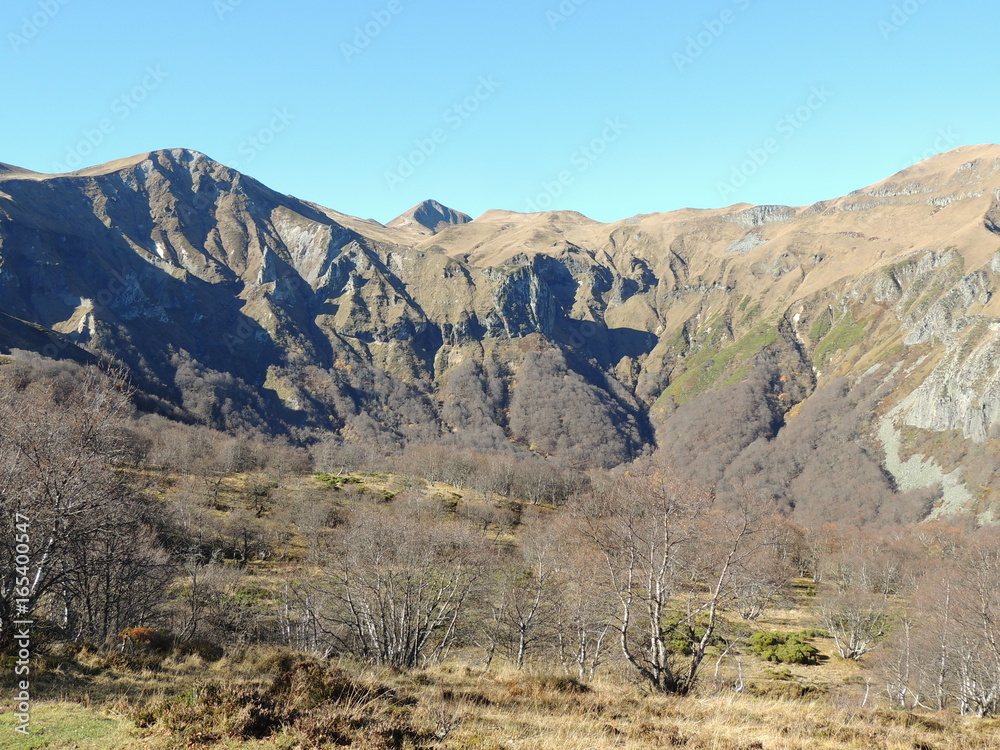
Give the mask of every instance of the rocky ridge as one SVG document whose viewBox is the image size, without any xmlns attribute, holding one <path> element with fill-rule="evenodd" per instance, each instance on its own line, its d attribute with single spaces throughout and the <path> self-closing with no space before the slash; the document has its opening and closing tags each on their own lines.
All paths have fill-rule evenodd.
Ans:
<svg viewBox="0 0 1000 750">
<path fill-rule="evenodd" d="M 978 451 L 1000 437 L 1000 303 L 997 299 L 1000 147 L 976 145 L 936 157 L 853 194 L 807 207 L 746 206 L 642 215 L 605 225 L 569 211 L 527 214 L 493 210 L 475 219 L 428 200 L 384 226 L 284 195 L 197 152 L 179 149 L 154 152 L 65 175 L 45 175 L 0 165 L 0 345 L 57 355 L 112 356 L 126 363 L 149 391 L 198 418 L 232 427 L 252 423 L 304 434 L 329 430 L 344 438 L 386 441 L 452 440 L 493 450 L 528 449 L 577 465 L 615 466 L 663 442 L 678 408 L 767 372 L 766 405 L 780 431 L 823 384 L 835 378 L 882 380 L 880 415 L 906 402 L 893 427 L 942 436 Z M 983 513 L 1000 497 L 1000 481 L 989 477 L 964 506 Z M 221 413 L 211 397 L 228 394 L 233 407 Z M 879 415 L 873 413 L 868 435 L 876 438 Z"/>
</svg>

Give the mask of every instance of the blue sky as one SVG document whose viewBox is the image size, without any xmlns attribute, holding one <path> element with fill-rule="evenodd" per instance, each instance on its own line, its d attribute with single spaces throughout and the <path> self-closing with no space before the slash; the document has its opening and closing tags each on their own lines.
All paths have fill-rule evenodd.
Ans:
<svg viewBox="0 0 1000 750">
<path fill-rule="evenodd" d="M 835 4 L 766 0 L 665 3 L 600 0 L 509 0 L 500 4 L 448 0 L 145 0 L 6 0 L 0 14 L 1 161 L 45 172 L 90 165 L 159 148 L 197 149 L 278 189 L 350 214 L 386 221 L 427 197 L 474 215 L 488 209 L 575 209 L 602 221 L 690 206 L 715 207 L 740 202 L 806 204 L 868 185 L 928 155 L 966 144 L 1000 141 L 1000 98 L 996 94 L 998 3 L 981 0 L 843 0 Z"/>
</svg>

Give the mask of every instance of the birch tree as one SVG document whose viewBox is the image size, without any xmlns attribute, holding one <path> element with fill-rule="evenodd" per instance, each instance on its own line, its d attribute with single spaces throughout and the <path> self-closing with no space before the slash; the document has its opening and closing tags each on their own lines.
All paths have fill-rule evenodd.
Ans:
<svg viewBox="0 0 1000 750">
<path fill-rule="evenodd" d="M 343 528 L 322 575 L 314 583 L 312 597 L 315 603 L 311 615 L 319 617 L 332 650 L 346 651 L 372 662 L 410 668 L 445 654 L 456 638 L 462 615 L 483 572 L 487 546 L 483 539 L 458 521 L 394 504 L 359 507 Z"/>
<path fill-rule="evenodd" d="M 692 689 L 705 656 L 717 638 L 723 613 L 734 603 L 732 584 L 735 572 L 759 549 L 767 512 L 743 501 L 731 512 L 714 507 L 713 497 L 654 473 L 623 477 L 579 503 L 576 509 L 585 521 L 588 537 L 601 552 L 609 583 L 617 600 L 616 636 L 622 655 L 641 678 L 662 693 L 686 694 Z"/>
<path fill-rule="evenodd" d="M 148 594 L 165 582 L 161 570 L 146 580 L 146 573 L 156 571 L 163 560 L 155 552 L 145 555 L 141 547 L 154 544 L 142 531 L 136 508 L 136 489 L 124 468 L 131 458 L 125 427 L 132 408 L 125 375 L 78 368 L 44 380 L 18 379 L 16 367 L 0 381 L 0 643 L 9 637 L 14 620 L 48 615 L 54 623 L 67 629 L 70 636 L 104 637 L 123 618 L 140 615 L 129 604 L 128 590 Z M 41 604 L 51 608 L 58 604 L 58 611 L 42 611 Z"/>
</svg>

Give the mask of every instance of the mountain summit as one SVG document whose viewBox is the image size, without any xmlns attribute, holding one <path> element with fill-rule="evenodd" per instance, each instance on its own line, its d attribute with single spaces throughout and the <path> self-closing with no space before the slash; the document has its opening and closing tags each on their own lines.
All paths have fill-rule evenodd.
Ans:
<svg viewBox="0 0 1000 750">
<path fill-rule="evenodd" d="M 436 234 L 448 226 L 468 223 L 472 221 L 471 217 L 463 213 L 450 208 L 434 200 L 426 200 L 395 218 L 386 225 L 391 228 L 407 229 L 419 227 L 428 230 L 432 234 Z"/>
<path fill-rule="evenodd" d="M 910 519 L 958 511 L 988 516 L 1000 509 L 1000 472 L 994 471 L 1000 437 L 1000 146 L 969 146 L 933 158 L 852 194 L 804 207 L 746 205 L 645 215 L 605 225 L 570 211 L 524 214 L 492 210 L 475 219 L 428 200 L 384 226 L 284 195 L 195 151 L 156 151 L 63 175 L 46 175 L 0 166 L 0 349 L 29 348 L 50 357 L 113 358 L 127 365 L 138 387 L 185 418 L 233 430 L 252 427 L 371 445 L 380 450 L 433 443 L 486 452 L 528 451 L 577 468 L 615 466 L 651 452 L 679 476 L 712 486 L 748 485 L 811 518 Z"/>
</svg>

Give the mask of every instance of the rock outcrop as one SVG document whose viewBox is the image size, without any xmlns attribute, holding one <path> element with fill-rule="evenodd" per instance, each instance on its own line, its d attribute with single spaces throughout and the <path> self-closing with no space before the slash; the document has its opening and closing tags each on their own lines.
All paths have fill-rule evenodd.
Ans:
<svg viewBox="0 0 1000 750">
<path fill-rule="evenodd" d="M 443 439 L 476 423 L 488 434 L 558 456 L 592 454 L 595 465 L 611 465 L 654 447 L 656 428 L 686 402 L 768 373 L 766 386 L 750 388 L 779 423 L 821 383 L 838 376 L 859 381 L 875 370 L 888 374 L 880 396 L 886 411 L 910 397 L 901 423 L 923 431 L 955 432 L 974 445 L 996 439 L 1000 430 L 1000 305 L 995 294 L 1000 273 L 995 234 L 1000 233 L 1000 148 L 982 145 L 939 156 L 865 190 L 804 209 L 776 206 L 653 214 L 605 225 L 572 212 L 525 214 L 493 210 L 475 219 L 429 200 L 384 225 L 283 195 L 196 152 L 180 149 L 154 152 L 66 175 L 43 175 L 0 164 L 0 346 L 88 358 L 113 357 L 127 364 L 143 388 L 190 411 L 207 401 L 204 388 L 248 394 L 229 416 L 203 410 L 193 416 L 227 425 L 245 422 L 298 431 L 321 430 L 382 440 Z M 579 415 L 555 415 L 584 403 L 609 450 L 581 449 Z M 482 406 L 475 420 L 448 400 L 461 397 Z M 523 419 L 535 409 L 546 414 L 544 435 Z"/>
</svg>

